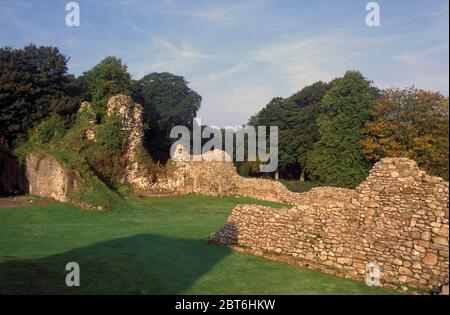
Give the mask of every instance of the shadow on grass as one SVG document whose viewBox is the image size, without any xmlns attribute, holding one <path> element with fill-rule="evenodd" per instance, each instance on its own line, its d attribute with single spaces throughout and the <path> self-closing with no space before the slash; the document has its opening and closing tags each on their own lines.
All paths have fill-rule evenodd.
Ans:
<svg viewBox="0 0 450 315">
<path fill-rule="evenodd" d="M 209 246 L 201 240 L 178 239 L 159 235 L 147 234 L 140 234 L 124 238 L 101 242 L 88 247 L 78 248 L 67 252 L 38 259 L 26 260 L 9 257 L 7 261 L 0 264 L 0 294 L 181 294 L 231 252 L 227 248 Z M 68 271 L 64 271 L 66 264 L 73 261 L 79 263 L 81 283 L 80 287 L 67 287 L 64 282 Z"/>
</svg>

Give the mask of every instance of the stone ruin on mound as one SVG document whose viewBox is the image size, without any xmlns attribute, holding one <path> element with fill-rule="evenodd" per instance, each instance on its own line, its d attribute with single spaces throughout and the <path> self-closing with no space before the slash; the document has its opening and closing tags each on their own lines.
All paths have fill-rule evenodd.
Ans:
<svg viewBox="0 0 450 315">
<path fill-rule="evenodd" d="M 118 114 L 122 119 L 127 139 L 127 147 L 123 158 L 125 167 L 119 179 L 122 183 L 126 183 L 141 191 L 166 191 L 176 193 L 197 193 L 214 196 L 242 196 L 290 204 L 291 208 L 276 209 L 254 205 L 239 205 L 233 210 L 224 227 L 209 237 L 207 241 L 230 247 L 237 250 L 364 282 L 367 263 L 376 262 L 381 270 L 381 280 L 383 284 L 400 284 L 424 288 L 429 288 L 447 284 L 449 275 L 448 245 L 449 229 L 448 223 L 449 209 L 448 183 L 440 178 L 429 176 L 418 168 L 415 162 L 404 158 L 384 159 L 375 165 L 367 179 L 355 189 L 325 187 L 315 188 L 306 193 L 293 193 L 278 181 L 240 177 L 231 161 L 214 161 L 214 156 L 227 154 L 222 151 L 215 150 L 203 155 L 199 162 L 192 159 L 169 161 L 164 172 L 156 178 L 142 163 L 142 137 L 142 107 L 123 94 L 109 99 L 107 115 Z M 63 168 L 55 158 L 29 156 L 26 161 L 30 193 L 67 202 L 67 193 L 76 186 L 71 172 Z M 95 141 L 95 122 L 84 133 L 89 140 Z M 86 102 L 80 110 L 92 110 Z M 189 154 L 178 148 L 184 157 Z"/>
</svg>

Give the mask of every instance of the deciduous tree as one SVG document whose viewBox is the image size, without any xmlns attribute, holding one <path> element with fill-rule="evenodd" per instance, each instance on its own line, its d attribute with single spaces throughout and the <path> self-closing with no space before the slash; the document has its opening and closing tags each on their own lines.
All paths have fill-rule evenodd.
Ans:
<svg viewBox="0 0 450 315">
<path fill-rule="evenodd" d="M 370 83 L 358 71 L 348 71 L 344 77 L 334 82 L 331 88 L 324 97 L 322 101 L 322 111 L 317 120 L 320 135 L 320 139 L 315 145 L 308 159 L 311 175 L 317 180 L 327 185 L 346 187 L 354 187 L 366 178 L 371 166 L 370 162 L 365 157 L 360 142 L 364 137 L 364 125 L 370 118 L 373 107 L 374 91 Z"/>
<path fill-rule="evenodd" d="M 448 180 L 449 174 L 448 166 L 449 152 L 449 102 L 447 98 L 438 93 L 410 88 L 403 90 L 392 88 L 384 91 L 376 103 L 373 114 L 375 119 L 365 125 L 365 133 L 368 137 L 362 141 L 366 157 L 374 163 L 384 157 L 407 157 L 415 160 L 422 167 L 432 174 L 440 176 Z"/>
</svg>

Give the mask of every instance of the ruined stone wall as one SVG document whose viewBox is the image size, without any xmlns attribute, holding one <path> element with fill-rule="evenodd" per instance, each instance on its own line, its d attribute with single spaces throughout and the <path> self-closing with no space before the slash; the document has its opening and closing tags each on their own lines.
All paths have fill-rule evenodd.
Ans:
<svg viewBox="0 0 450 315">
<path fill-rule="evenodd" d="M 49 197 L 62 202 L 69 202 L 68 195 L 74 188 L 76 184 L 76 177 L 72 170 L 65 168 L 59 163 L 57 159 L 48 155 L 38 154 L 29 154 L 26 159 L 26 174 L 28 181 L 28 190 L 29 194 L 42 197 Z"/>
<path fill-rule="evenodd" d="M 212 196 L 243 196 L 258 199 L 279 202 L 293 203 L 298 194 L 289 191 L 282 183 L 273 180 L 252 178 L 245 178 L 238 175 L 236 168 L 231 162 L 207 161 L 190 161 L 188 162 L 176 162 L 173 168 L 171 175 L 166 178 L 160 179 L 152 188 L 159 190 L 171 190 L 181 193 L 188 193 L 192 192 Z"/>
<path fill-rule="evenodd" d="M 143 148 L 142 140 L 144 131 L 143 130 L 142 106 L 140 104 L 134 103 L 130 97 L 125 95 L 118 95 L 110 98 L 107 105 L 107 112 L 108 116 L 115 114 L 122 118 L 123 127 L 126 137 L 126 149 L 122 159 L 125 167 L 118 180 L 123 183 L 128 183 L 140 190 L 148 190 L 152 183 L 152 174 L 142 165 L 141 160 L 143 154 L 148 154 Z"/>
<path fill-rule="evenodd" d="M 213 159 L 227 154 L 223 151 L 217 149 L 198 157 L 198 160 L 191 156 L 185 161 L 171 161 L 169 176 L 160 179 L 151 187 L 156 190 L 166 190 L 182 193 L 188 193 L 193 192 L 206 195 L 217 196 L 243 196 L 258 199 L 279 202 L 294 203 L 299 194 L 294 193 L 288 190 L 282 183 L 273 180 L 252 178 L 247 178 L 240 176 L 232 162 L 222 157 L 220 161 Z"/>
<path fill-rule="evenodd" d="M 367 263 L 376 262 L 380 267 L 382 284 L 387 285 L 397 284 L 415 287 L 430 288 L 447 284 L 449 276 L 448 240 L 449 234 L 449 203 L 448 183 L 440 178 L 429 176 L 419 169 L 414 161 L 401 159 L 384 159 L 374 166 L 367 180 L 354 190 L 325 187 L 313 189 L 306 193 L 298 194 L 294 208 L 276 209 L 253 205 L 239 205 L 233 211 L 224 227 L 209 237 L 208 241 L 231 247 L 238 250 L 348 278 L 364 281 Z"/>
</svg>

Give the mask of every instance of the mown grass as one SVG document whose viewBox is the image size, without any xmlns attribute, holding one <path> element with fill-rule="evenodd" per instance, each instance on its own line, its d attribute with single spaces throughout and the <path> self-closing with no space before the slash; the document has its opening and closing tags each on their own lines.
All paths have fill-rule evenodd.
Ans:
<svg viewBox="0 0 450 315">
<path fill-rule="evenodd" d="M 130 199 L 108 211 L 100 213 L 86 211 L 69 204 L 50 204 L 19 208 L 0 209 L 0 294 L 387 294 L 394 292 L 368 287 L 363 284 L 284 264 L 265 260 L 254 256 L 234 252 L 226 248 L 204 243 L 204 238 L 222 227 L 233 207 L 239 203 L 255 203 L 279 207 L 283 205 L 242 198 L 217 198 L 193 195 Z M 70 288 L 65 286 L 65 265 L 71 261 L 77 262 L 81 269 L 81 286 Z"/>
</svg>

